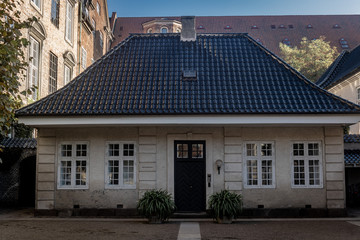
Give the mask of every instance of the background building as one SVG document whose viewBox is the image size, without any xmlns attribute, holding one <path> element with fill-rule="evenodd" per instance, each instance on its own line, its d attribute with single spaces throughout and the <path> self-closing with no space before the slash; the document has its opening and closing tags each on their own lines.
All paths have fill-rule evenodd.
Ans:
<svg viewBox="0 0 360 240">
<path fill-rule="evenodd" d="M 199 33 L 247 33 L 257 41 L 279 56 L 279 42 L 292 46 L 297 46 L 303 37 L 310 39 L 318 38 L 325 35 L 327 41 L 330 41 L 332 46 L 336 46 L 340 53 L 344 49 L 354 49 L 360 42 L 360 15 L 303 15 L 299 16 L 216 16 L 196 17 L 196 31 Z M 123 40 L 128 37 L 130 33 L 146 33 L 177 32 L 181 28 L 180 17 L 117 17 L 113 15 L 116 19 L 115 23 L 114 32 L 115 39 L 111 47 L 113 47 Z"/>
</svg>

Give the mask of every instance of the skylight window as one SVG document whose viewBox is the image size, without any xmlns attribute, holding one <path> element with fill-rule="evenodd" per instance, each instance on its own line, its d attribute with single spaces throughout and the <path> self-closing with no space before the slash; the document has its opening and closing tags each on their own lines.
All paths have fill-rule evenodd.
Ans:
<svg viewBox="0 0 360 240">
<path fill-rule="evenodd" d="M 333 28 L 337 29 L 342 27 L 339 26 L 341 25 L 336 24 L 332 26 L 334 27 Z"/>
<path fill-rule="evenodd" d="M 232 26 L 229 25 L 225 26 L 225 29 L 231 29 L 231 27 Z"/>
<path fill-rule="evenodd" d="M 346 40 L 343 38 L 342 37 L 339 41 L 342 48 L 344 49 L 348 49 L 349 47 L 347 40 Z"/>
<path fill-rule="evenodd" d="M 295 27 L 291 24 L 287 26 L 290 28 L 288 29 L 293 29 Z"/>
<path fill-rule="evenodd" d="M 279 24 L 279 28 L 283 29 L 286 28 L 285 25 L 281 24 L 280 26 Z"/>
<path fill-rule="evenodd" d="M 313 28 L 314 27 L 310 24 L 308 24 L 307 27 L 309 29 Z"/>
<path fill-rule="evenodd" d="M 203 25 L 199 25 L 198 28 L 199 29 L 204 29 L 204 26 Z"/>
<path fill-rule="evenodd" d="M 271 29 L 276 29 L 276 26 L 275 25 L 271 25 Z"/>
<path fill-rule="evenodd" d="M 256 25 L 254 25 L 250 27 L 252 28 L 250 29 L 258 29 L 260 28 Z"/>
<path fill-rule="evenodd" d="M 197 74 L 196 70 L 192 69 L 187 69 L 189 70 L 183 70 L 183 80 L 196 80 L 197 76 Z"/>
</svg>

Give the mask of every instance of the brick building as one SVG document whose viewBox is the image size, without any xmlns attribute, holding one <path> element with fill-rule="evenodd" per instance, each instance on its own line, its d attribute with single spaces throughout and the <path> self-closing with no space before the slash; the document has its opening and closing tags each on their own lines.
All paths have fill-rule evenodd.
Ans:
<svg viewBox="0 0 360 240">
<path fill-rule="evenodd" d="M 34 85 L 38 87 L 35 93 L 28 97 L 28 103 L 44 97 L 54 92 L 68 83 L 73 78 L 80 73 L 94 61 L 102 56 L 108 49 L 108 47 L 113 38 L 110 30 L 109 19 L 107 12 L 107 0 L 67 0 L 63 1 L 57 0 L 24 0 L 22 5 L 18 6 L 21 12 L 21 21 L 33 16 L 38 17 L 38 22 L 34 23 L 30 29 L 23 30 L 23 35 L 30 40 L 30 44 L 27 50 L 28 59 L 33 58 L 29 62 L 27 76 L 22 85 L 23 90 Z M 99 44 L 100 40 L 101 36 L 103 45 Z"/>
<path fill-rule="evenodd" d="M 360 15 L 300 15 L 296 16 L 204 16 L 196 17 L 196 31 L 199 33 L 247 33 L 254 39 L 277 55 L 279 55 L 279 42 L 292 46 L 297 46 L 303 37 L 310 39 L 318 38 L 321 36 L 326 36 L 326 41 L 330 41 L 332 46 L 336 46 L 339 52 L 343 50 L 350 50 L 356 47 L 360 42 Z M 181 31 L 181 27 L 180 17 L 117 17 L 114 14 L 110 20 L 114 22 L 114 33 L 115 39 L 112 44 L 113 47 L 126 38 L 132 33 L 155 33 L 176 32 Z"/>
</svg>

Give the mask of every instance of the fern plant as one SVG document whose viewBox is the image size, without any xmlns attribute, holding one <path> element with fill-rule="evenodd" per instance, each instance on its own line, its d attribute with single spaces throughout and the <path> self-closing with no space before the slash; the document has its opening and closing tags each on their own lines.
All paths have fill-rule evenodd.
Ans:
<svg viewBox="0 0 360 240">
<path fill-rule="evenodd" d="M 236 218 L 241 214 L 242 210 L 242 198 L 240 194 L 233 193 L 228 190 L 222 190 L 222 191 L 215 193 L 211 195 L 208 202 L 209 208 L 214 219 L 223 219 L 224 217 L 231 218 Z"/>
<path fill-rule="evenodd" d="M 175 204 L 170 194 L 165 190 L 161 190 L 152 189 L 154 190 L 147 191 L 139 201 L 137 207 L 138 212 L 142 215 L 151 220 L 152 216 L 158 218 L 161 222 L 166 221 L 175 210 Z"/>
</svg>

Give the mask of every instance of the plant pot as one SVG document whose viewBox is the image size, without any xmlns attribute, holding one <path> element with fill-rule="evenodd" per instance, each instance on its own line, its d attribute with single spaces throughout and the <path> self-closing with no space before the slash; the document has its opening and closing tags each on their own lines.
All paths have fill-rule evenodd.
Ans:
<svg viewBox="0 0 360 240">
<path fill-rule="evenodd" d="M 160 218 L 156 216 L 153 216 L 148 219 L 149 224 L 162 224 L 163 222 Z"/>
<path fill-rule="evenodd" d="M 222 224 L 231 224 L 233 220 L 233 217 L 228 217 L 224 216 L 223 218 L 217 218 L 217 223 Z"/>
</svg>

